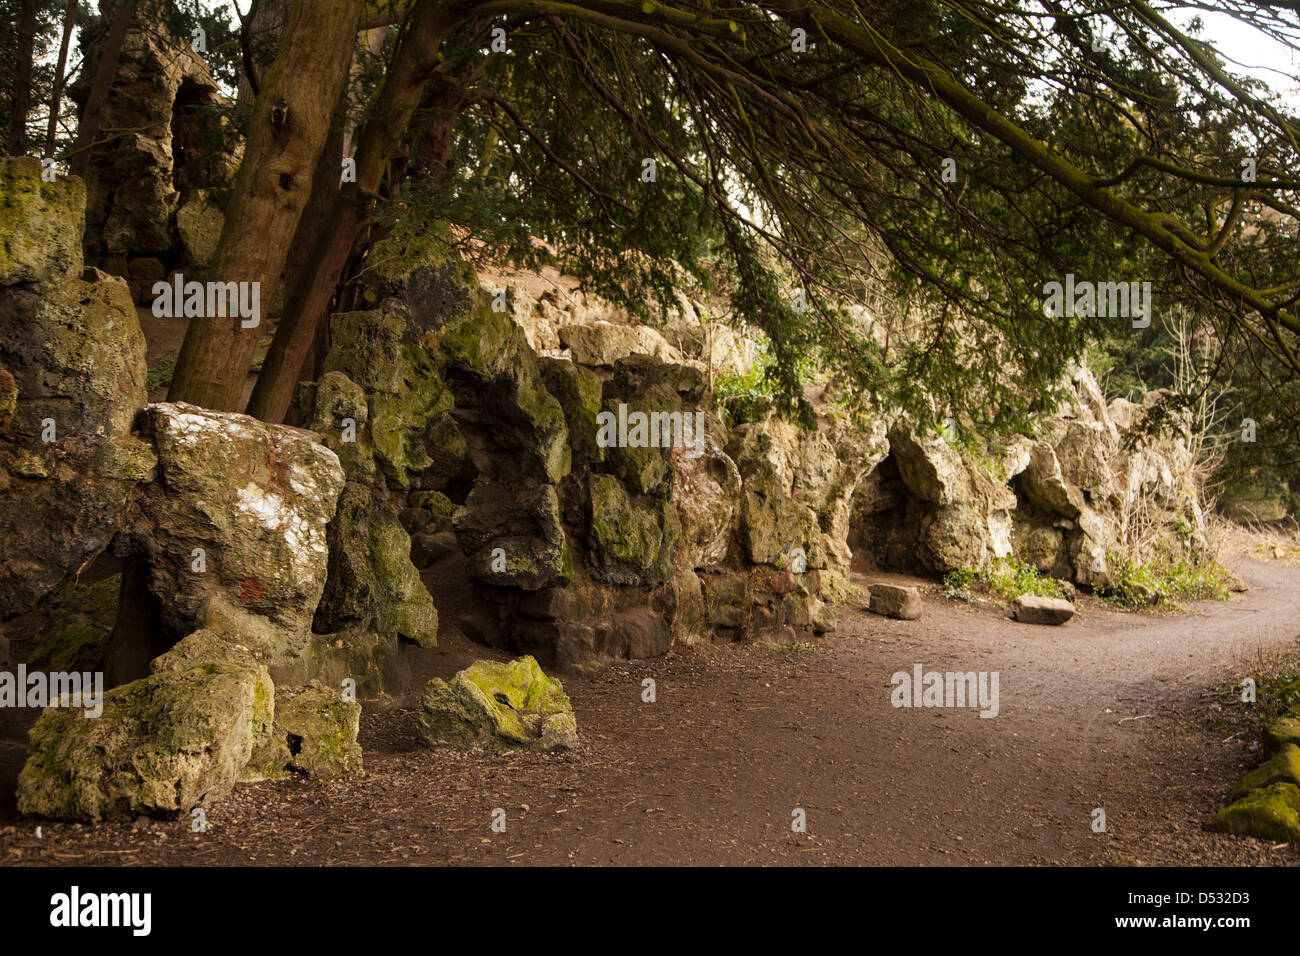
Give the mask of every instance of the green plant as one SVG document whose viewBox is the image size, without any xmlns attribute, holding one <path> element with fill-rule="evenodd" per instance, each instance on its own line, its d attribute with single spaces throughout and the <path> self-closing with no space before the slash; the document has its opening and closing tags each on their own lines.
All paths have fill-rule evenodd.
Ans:
<svg viewBox="0 0 1300 956">
<path fill-rule="evenodd" d="M 951 572 L 945 577 L 945 588 L 947 596 L 968 598 L 974 585 L 980 584 L 1002 600 L 1009 602 L 1023 595 L 1064 597 L 1068 594 L 1060 582 L 1041 573 L 1037 569 L 1014 558 L 1002 558 L 981 569 L 960 568 Z"/>
<path fill-rule="evenodd" d="M 1141 609 L 1160 603 L 1176 607 L 1179 602 L 1211 599 L 1226 600 L 1230 594 L 1231 575 L 1212 557 L 1176 557 L 1161 549 L 1146 561 L 1141 562 L 1116 556 L 1108 556 L 1111 578 L 1110 585 L 1098 589 L 1098 595 L 1112 604 L 1129 609 Z"/>
<path fill-rule="evenodd" d="M 146 380 L 146 391 L 150 393 L 170 385 L 176 365 L 175 359 L 166 358 L 161 360 L 152 368 L 148 372 Z"/>
</svg>

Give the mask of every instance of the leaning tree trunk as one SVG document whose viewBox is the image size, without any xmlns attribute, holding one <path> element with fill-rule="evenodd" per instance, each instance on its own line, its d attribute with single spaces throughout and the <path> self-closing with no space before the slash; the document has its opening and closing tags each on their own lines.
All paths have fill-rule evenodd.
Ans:
<svg viewBox="0 0 1300 956">
<path fill-rule="evenodd" d="M 264 77 L 254 106 L 250 130 L 219 243 L 207 271 L 212 281 L 259 283 L 261 303 L 271 302 L 299 221 L 310 195 L 315 169 L 329 133 L 331 115 L 346 80 L 364 1 L 360 0 L 294 0 L 278 57 Z M 239 317 L 205 315 L 191 320 L 178 359 L 168 398 L 220 410 L 237 410 L 261 326 L 244 327 Z"/>
<path fill-rule="evenodd" d="M 52 155 L 58 131 L 58 124 L 65 84 L 65 73 L 71 36 L 76 24 L 78 0 L 69 0 L 66 9 L 59 54 L 54 77 L 45 143 L 45 155 Z"/>
<path fill-rule="evenodd" d="M 355 241 L 367 223 L 385 171 L 405 136 L 412 114 L 417 107 L 452 17 L 435 0 L 420 0 L 359 135 L 356 159 L 356 182 L 343 184 L 328 220 L 320 230 L 306 269 L 295 281 L 248 406 L 248 413 L 267 422 L 283 422 L 304 362 Z"/>
<path fill-rule="evenodd" d="M 7 150 L 10 155 L 19 156 L 26 154 L 26 122 L 31 100 L 31 82 L 36 24 L 37 0 L 21 0 L 17 29 L 17 44 L 12 83 L 11 108 L 9 122 Z"/>
</svg>

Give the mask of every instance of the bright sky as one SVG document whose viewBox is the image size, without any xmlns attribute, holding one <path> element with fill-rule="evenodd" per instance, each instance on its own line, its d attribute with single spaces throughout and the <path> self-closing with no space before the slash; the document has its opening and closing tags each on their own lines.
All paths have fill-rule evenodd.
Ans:
<svg viewBox="0 0 1300 956">
<path fill-rule="evenodd" d="M 1229 63 L 1233 72 L 1249 74 L 1267 83 L 1270 88 L 1280 94 L 1291 108 L 1300 111 L 1300 64 L 1296 52 L 1252 27 L 1224 14 L 1200 13 L 1204 26 L 1201 37 L 1209 40 Z M 1185 25 L 1191 16 L 1179 18 Z"/>
</svg>

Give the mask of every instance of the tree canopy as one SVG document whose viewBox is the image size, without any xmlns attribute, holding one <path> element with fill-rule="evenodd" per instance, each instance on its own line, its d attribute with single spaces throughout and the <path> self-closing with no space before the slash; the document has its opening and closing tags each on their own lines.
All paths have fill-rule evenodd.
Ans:
<svg viewBox="0 0 1300 956">
<path fill-rule="evenodd" d="M 375 235 L 445 223 L 469 254 L 524 264 L 552 261 L 614 301 L 644 315 L 671 304 L 682 283 L 726 295 L 735 316 L 766 331 L 776 360 L 772 373 L 786 398 L 799 402 L 798 363 L 811 352 L 840 369 L 863 399 L 951 416 L 978 429 L 1016 421 L 1049 403 L 1066 362 L 1099 345 L 1133 346 L 1136 330 L 1117 316 L 1046 314 L 1043 285 L 1070 275 L 1096 282 L 1151 282 L 1155 312 L 1185 306 L 1204 320 L 1207 333 L 1284 392 L 1300 370 L 1300 276 L 1295 255 L 1300 183 L 1295 105 L 1233 64 L 1200 35 L 1200 11 L 1231 17 L 1285 48 L 1300 48 L 1299 5 L 1225 0 L 1197 3 L 942 0 L 731 3 L 642 0 L 412 0 L 356 6 L 295 0 L 271 77 L 292 57 L 294 15 L 316 24 L 356 16 L 338 36 L 361 36 L 342 57 L 315 57 L 288 104 L 343 81 L 319 71 L 351 71 L 335 120 L 351 119 L 358 181 L 339 184 L 322 171 L 339 167 L 323 132 L 292 154 L 329 217 L 311 224 L 313 253 L 284 274 L 288 307 L 264 378 L 297 379 L 303 345 Z M 251 345 L 228 367 L 188 367 L 240 329 L 199 326 L 183 354 L 171 397 L 216 401 L 211 378 L 243 378 Z M 267 418 L 284 414 L 284 389 L 263 381 L 249 409 Z M 275 137 L 251 138 L 243 163 L 275 167 L 258 154 L 285 148 Z M 253 128 L 286 93 L 262 83 L 252 115 Z M 229 222 L 221 245 L 266 243 Z M 308 202 L 299 198 L 282 211 L 292 232 Z M 251 174 L 234 192 L 261 189 Z"/>
</svg>

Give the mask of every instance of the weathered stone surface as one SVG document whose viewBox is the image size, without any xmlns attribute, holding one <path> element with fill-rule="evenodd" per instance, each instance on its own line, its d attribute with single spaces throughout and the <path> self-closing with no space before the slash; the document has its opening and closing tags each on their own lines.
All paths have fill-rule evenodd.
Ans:
<svg viewBox="0 0 1300 956">
<path fill-rule="evenodd" d="M 143 336 L 124 282 L 90 270 L 87 279 L 52 279 L 46 283 L 0 287 L 0 539 L 6 543 L 0 558 L 0 620 L 27 610 L 106 547 L 122 517 L 128 494 L 137 482 L 151 477 L 154 461 L 150 448 L 130 434 L 132 419 L 145 402 L 145 350 Z"/>
<path fill-rule="evenodd" d="M 517 485 L 481 480 L 472 489 L 464 506 L 455 513 L 453 520 L 457 539 L 467 559 L 467 572 L 475 579 L 490 585 L 534 590 L 568 582 L 573 575 L 573 558 L 560 519 L 560 504 L 554 486 L 533 484 Z"/>
<path fill-rule="evenodd" d="M 1058 625 L 1066 623 L 1075 613 L 1074 605 L 1065 599 L 1031 595 L 1021 595 L 1012 602 L 1012 614 L 1016 620 L 1024 623 L 1044 625 Z"/>
<path fill-rule="evenodd" d="M 1289 783 L 1300 787 L 1300 748 L 1293 744 L 1287 744 L 1260 766 L 1246 775 L 1235 785 L 1228 798 L 1230 803 L 1239 800 L 1252 791 L 1277 783 Z"/>
<path fill-rule="evenodd" d="M 471 265 L 455 251 L 446 230 L 434 224 L 426 234 L 393 236 L 377 241 L 366 259 L 366 268 L 357 280 L 366 307 L 374 307 L 385 304 L 386 300 L 397 300 L 404 306 L 422 332 L 436 331 L 467 316 L 472 310 L 479 295 L 479 282 Z"/>
<path fill-rule="evenodd" d="M 272 731 L 254 753 L 241 778 L 246 781 L 277 778 L 298 772 L 313 779 L 326 780 L 363 776 L 362 752 L 357 740 L 361 710 L 360 704 L 343 700 L 337 692 L 319 685 L 301 687 L 277 686 L 275 696 L 275 714 Z"/>
<path fill-rule="evenodd" d="M 212 802 L 227 796 L 256 747 L 267 739 L 274 717 L 274 688 L 265 668 L 226 634 L 207 629 L 197 631 L 154 662 L 150 676 L 105 692 L 102 716 L 87 719 L 80 709 L 48 708 L 30 731 L 29 757 L 19 777 L 18 805 L 25 815 L 84 821 L 127 820 L 138 814 L 181 815 L 203 801 Z"/>
<path fill-rule="evenodd" d="M 706 435 L 702 456 L 694 456 L 686 449 L 673 449 L 673 500 L 676 506 L 681 527 L 681 562 L 689 568 L 700 568 L 721 562 L 727 557 L 736 531 L 734 520 L 741 491 L 741 476 L 735 464 L 717 445 L 711 435 Z"/>
<path fill-rule="evenodd" d="M 564 359 L 540 358 L 539 363 L 543 383 L 550 393 L 559 403 L 564 412 L 572 454 L 572 466 L 576 468 L 598 463 L 604 460 L 606 450 L 597 443 L 597 417 L 601 410 L 602 392 L 600 380 L 589 370 Z"/>
<path fill-rule="evenodd" d="M 618 480 L 609 475 L 592 475 L 590 485 L 591 514 L 590 525 L 590 542 L 595 570 L 611 583 L 660 585 L 671 578 L 674 570 L 674 556 L 681 526 L 672 502 L 651 498 L 634 502 Z"/>
<path fill-rule="evenodd" d="M 577 746 L 577 728 L 572 708 L 560 682 L 544 674 L 534 658 L 526 655 L 508 663 L 481 661 L 458 673 L 450 683 L 439 679 L 431 680 L 422 693 L 421 737 L 428 746 L 467 749 L 504 750 L 519 748 L 553 751 Z"/>
<path fill-rule="evenodd" d="M 110 635 L 113 629 L 119 600 L 120 575 L 113 575 L 91 584 L 70 583 L 43 602 L 50 612 L 51 626 L 40 634 L 27 662 L 30 669 L 37 670 L 75 672 L 100 671 L 104 669 Z"/>
<path fill-rule="evenodd" d="M 175 218 L 183 196 L 196 189 L 229 180 L 240 157 L 230 125 L 215 107 L 226 103 L 201 56 L 191 48 L 190 37 L 169 37 L 166 26 L 145 16 L 138 17 L 126 32 L 105 109 L 102 128 L 119 132 L 106 143 L 92 149 L 87 174 L 87 247 L 94 256 L 169 254 L 178 244 Z M 72 99 L 84 108 L 93 71 L 84 71 L 68 90 Z M 91 41 L 92 60 L 100 54 L 102 34 Z"/>
<path fill-rule="evenodd" d="M 644 355 L 669 363 L 684 363 L 684 357 L 655 330 L 644 325 L 618 325 L 607 322 L 596 322 L 585 325 L 572 325 L 557 330 L 561 344 L 570 350 L 574 361 L 578 364 L 595 367 L 613 367 L 619 360 L 631 355 Z"/>
<path fill-rule="evenodd" d="M 922 616 L 923 606 L 920 594 L 917 588 L 884 584 L 871 584 L 870 589 L 869 610 L 874 613 L 901 620 L 917 620 Z"/>
<path fill-rule="evenodd" d="M 1300 716 L 1279 718 L 1270 722 L 1265 729 L 1263 736 L 1263 742 L 1268 753 L 1276 753 L 1291 745 L 1300 747 Z"/>
<path fill-rule="evenodd" d="M 564 410 L 545 387 L 534 355 L 520 330 L 505 314 L 492 311 L 485 296 L 470 315 L 443 328 L 437 341 L 444 377 L 455 396 L 456 406 L 453 413 L 468 444 L 469 454 L 481 478 L 500 481 L 529 480 L 556 483 L 571 471 L 571 456 Z"/>
<path fill-rule="evenodd" d="M 397 512 L 384 490 L 369 483 L 348 481 L 339 496 L 337 512 L 328 526 L 327 537 L 329 552 L 328 576 L 315 611 L 315 626 L 318 631 L 374 631 L 396 635 L 426 647 L 436 644 L 439 617 L 432 599 L 411 559 L 411 540 L 398 519 Z"/>
<path fill-rule="evenodd" d="M 200 606 L 212 594 L 266 617 L 290 632 L 306 634 L 324 588 L 328 553 L 326 527 L 333 516 L 344 476 L 336 456 L 309 432 L 285 426 L 268 425 L 244 415 L 210 411 L 189 405 L 163 403 L 148 406 L 142 416 L 141 431 L 153 444 L 158 457 L 159 479 L 144 488 L 127 532 L 132 551 L 146 555 L 150 564 L 150 588 L 162 604 L 163 621 L 176 633 L 184 633 L 198 623 Z"/>
<path fill-rule="evenodd" d="M 1275 842 L 1300 842 L 1300 788 L 1291 783 L 1279 782 L 1253 791 L 1213 814 L 1205 824 L 1207 830 L 1254 837 Z"/>
<path fill-rule="evenodd" d="M 86 201 L 85 187 L 79 178 L 60 177 L 53 182 L 43 182 L 41 161 L 35 158 L 0 156 L 0 286 L 24 282 L 37 282 L 79 275 L 83 263 L 81 239 L 83 233 Z"/>
<path fill-rule="evenodd" d="M 433 463 L 426 450 L 425 435 L 433 420 L 452 409 L 453 399 L 440 377 L 435 360 L 420 339 L 417 329 L 404 309 L 385 311 L 351 312 L 333 316 L 331 327 L 331 349 L 325 360 L 325 373 L 341 373 L 362 390 L 365 402 L 364 432 L 358 435 L 355 443 L 369 449 L 387 481 L 396 488 L 408 487 L 410 475 L 428 468 Z M 345 387 L 338 383 L 340 398 L 332 402 L 342 411 L 356 399 L 342 400 Z M 342 442 L 341 419 L 340 431 L 326 437 Z"/>
</svg>

